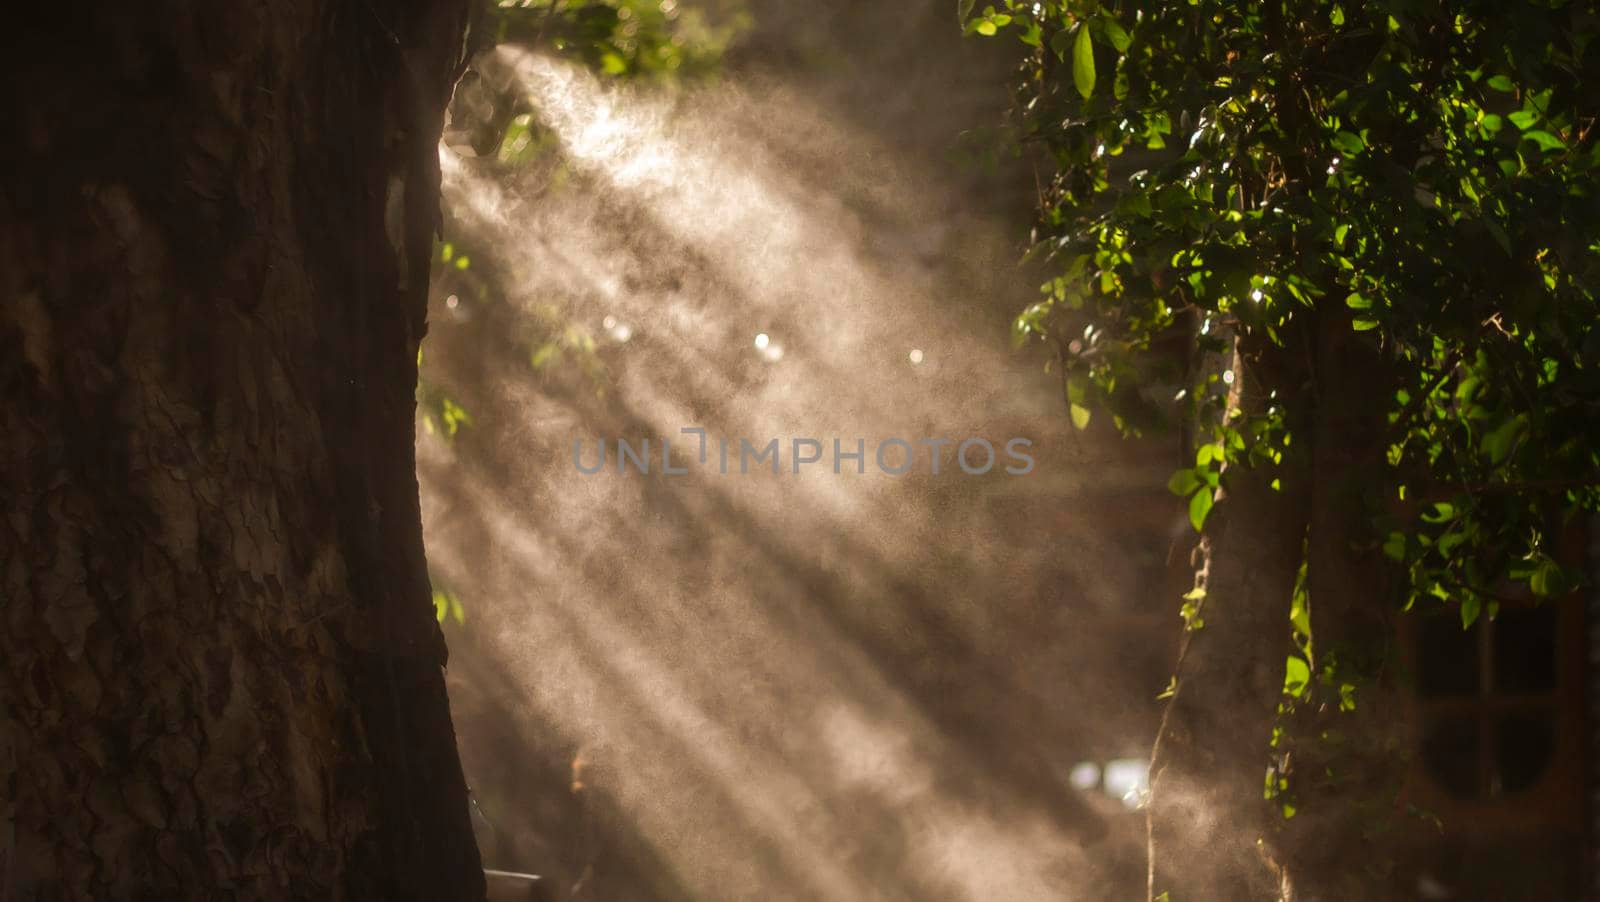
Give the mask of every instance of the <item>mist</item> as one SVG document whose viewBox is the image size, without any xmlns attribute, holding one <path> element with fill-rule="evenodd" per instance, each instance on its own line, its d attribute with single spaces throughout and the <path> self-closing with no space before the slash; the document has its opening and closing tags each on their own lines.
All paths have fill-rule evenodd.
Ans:
<svg viewBox="0 0 1600 902">
<path fill-rule="evenodd" d="M 511 87 L 525 99 L 538 158 L 508 174 L 448 135 L 440 154 L 450 258 L 437 267 L 423 362 L 424 398 L 448 398 L 470 419 L 421 421 L 418 451 L 427 550 L 451 650 L 450 689 L 464 769 L 474 792 L 486 865 L 540 875 L 566 899 L 1101 899 L 1144 886 L 1140 792 L 1176 630 L 1169 604 L 1187 580 L 1188 527 L 1161 487 L 1168 464 L 1159 446 L 1131 448 L 1098 428 L 1075 432 L 1044 354 L 1012 349 L 1006 316 L 1038 291 L 1018 259 L 1026 232 L 1026 173 L 951 161 L 962 132 L 996 111 L 1004 96 L 970 97 L 941 109 L 862 110 L 850 72 L 790 79 L 781 67 L 734 66 L 719 83 L 673 89 L 617 87 L 557 59 L 503 47 L 476 64 L 483 91 Z M 975 475 L 956 456 L 968 438 L 991 443 L 995 465 Z M 895 124 L 913 116 L 940 139 L 913 153 Z M 617 441 L 650 446 L 649 472 L 618 467 Z M 740 440 L 759 449 L 776 438 L 780 460 L 739 467 Z M 1032 469 L 1009 474 L 1006 441 L 1024 438 Z M 815 439 L 821 461 L 795 465 L 795 439 Z M 735 455 L 725 473 L 718 465 L 719 440 Z M 834 441 L 866 457 L 837 459 Z"/>
</svg>

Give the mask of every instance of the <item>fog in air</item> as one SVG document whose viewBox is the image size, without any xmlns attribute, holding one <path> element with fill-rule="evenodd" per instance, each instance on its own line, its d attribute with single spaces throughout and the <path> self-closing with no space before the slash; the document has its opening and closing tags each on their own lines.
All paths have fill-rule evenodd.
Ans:
<svg viewBox="0 0 1600 902">
<path fill-rule="evenodd" d="M 1018 263 L 1029 223 L 1034 177 L 987 132 L 1004 108 L 1008 52 L 962 40 L 950 11 L 931 3 L 908 33 L 860 58 L 816 50 L 854 20 L 775 10 L 714 80 L 670 87 L 616 84 L 549 55 L 504 46 L 480 58 L 458 94 L 441 154 L 447 247 L 433 282 L 418 445 L 426 545 L 451 653 L 448 685 L 486 866 L 541 875 L 578 899 L 1091 899 L 1144 882 L 1142 796 L 1158 704 L 1173 655 L 1172 600 L 1187 587 L 1191 535 L 1180 505 L 1162 489 L 1165 446 L 1133 447 L 1074 429 L 1047 354 L 1012 348 L 1008 315 L 1038 293 L 1036 276 Z M 521 99 L 529 163 L 511 171 L 470 144 L 471 131 L 508 89 Z M 650 447 L 649 474 L 617 466 L 617 440 Z M 779 462 L 739 467 L 740 439 L 759 449 L 778 438 Z M 821 462 L 793 467 L 794 438 L 815 438 Z M 1006 442 L 1020 437 L 1034 464 L 1020 476 Z M 662 473 L 662 437 L 685 475 Z M 717 467 L 720 440 L 735 457 L 726 474 Z"/>
<path fill-rule="evenodd" d="M 253 4 L 27 4 L 5 55 L 0 213 L 0 901 L 313 899 L 364 902 L 1577 902 L 1600 899 L 1600 38 L 1595 2 L 1378 0 L 367 0 Z"/>
</svg>

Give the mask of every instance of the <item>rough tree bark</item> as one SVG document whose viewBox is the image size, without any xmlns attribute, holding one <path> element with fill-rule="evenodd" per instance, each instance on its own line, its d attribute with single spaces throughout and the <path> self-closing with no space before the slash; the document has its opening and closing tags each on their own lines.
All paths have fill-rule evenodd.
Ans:
<svg viewBox="0 0 1600 902">
<path fill-rule="evenodd" d="M 0 739 L 0 858 L 7 892 L 15 899 L 482 899 L 483 891 L 442 679 L 444 648 L 430 608 L 413 463 L 413 395 L 437 202 L 436 139 L 461 52 L 468 4 L 459 0 L 308 1 L 288 4 L 28 4 L 7 57 L 4 192 L 0 202 L 0 682 L 8 733 Z"/>
<path fill-rule="evenodd" d="M 1154 898 L 1165 892 L 1172 901 L 1223 900 L 1234 902 L 1276 898 L 1282 881 L 1281 869 L 1258 841 L 1268 833 L 1270 809 L 1263 798 L 1271 732 L 1283 688 L 1285 655 L 1290 648 L 1289 612 L 1305 538 L 1308 492 L 1302 469 L 1291 454 L 1281 468 L 1231 467 L 1223 472 L 1223 487 L 1205 523 L 1197 585 L 1206 591 L 1200 608 L 1203 625 L 1184 634 L 1174 682 L 1152 755 L 1149 808 L 1149 895 Z M 1254 349 L 1242 338 L 1231 365 L 1236 376 L 1228 408 L 1247 412 L 1265 407 L 1273 390 L 1286 402 L 1302 383 L 1300 376 L 1287 374 L 1271 349 Z M 1271 487 L 1272 479 L 1281 477 L 1281 491 Z"/>
</svg>

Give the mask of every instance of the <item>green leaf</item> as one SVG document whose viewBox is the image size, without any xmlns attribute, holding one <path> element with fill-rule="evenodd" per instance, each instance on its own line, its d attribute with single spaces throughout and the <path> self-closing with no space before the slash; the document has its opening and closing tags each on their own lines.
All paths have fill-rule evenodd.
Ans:
<svg viewBox="0 0 1600 902">
<path fill-rule="evenodd" d="M 531 365 L 536 369 L 541 369 L 558 359 L 561 349 L 555 342 L 546 342 L 534 351 L 531 357 Z"/>
<path fill-rule="evenodd" d="M 1286 658 L 1286 671 L 1283 689 L 1285 694 L 1297 697 L 1302 696 L 1310 680 L 1310 671 L 1307 662 L 1298 656 L 1291 655 Z"/>
<path fill-rule="evenodd" d="M 1437 524 L 1446 522 L 1455 518 L 1456 514 L 1455 506 L 1448 502 L 1435 502 L 1429 510 L 1422 515 L 1422 519 L 1426 522 Z"/>
<path fill-rule="evenodd" d="M 1081 430 L 1086 428 L 1090 420 L 1090 410 L 1086 407 L 1079 404 L 1073 403 L 1069 405 L 1069 413 L 1071 421 L 1074 427 Z"/>
<path fill-rule="evenodd" d="M 1531 130 L 1523 132 L 1522 139 L 1534 141 L 1542 149 L 1548 151 L 1565 150 L 1566 146 L 1562 140 L 1547 131 L 1539 130 Z"/>
<path fill-rule="evenodd" d="M 986 36 L 994 36 L 997 32 L 997 28 L 994 22 L 988 18 L 980 21 L 975 25 L 974 29 L 979 35 Z"/>
<path fill-rule="evenodd" d="M 1508 93 L 1514 91 L 1515 87 L 1510 78 L 1504 75 L 1497 75 L 1492 77 L 1487 81 L 1487 85 L 1491 88 L 1495 90 Z"/>
<path fill-rule="evenodd" d="M 1467 532 L 1456 529 L 1452 529 L 1441 536 L 1438 540 L 1436 546 L 1437 551 L 1441 556 L 1450 557 L 1454 549 L 1467 540 L 1468 536 Z"/>
<path fill-rule="evenodd" d="M 1570 589 L 1565 572 L 1553 559 L 1545 556 L 1539 562 L 1529 579 L 1529 587 L 1534 594 L 1541 597 L 1547 597 L 1564 594 Z"/>
<path fill-rule="evenodd" d="M 1528 110 L 1521 110 L 1516 112 L 1511 113 L 1506 117 L 1520 130 L 1526 130 L 1538 121 L 1539 115 L 1536 111 Z"/>
<path fill-rule="evenodd" d="M 1463 629 L 1469 629 L 1480 615 L 1482 608 L 1482 599 L 1474 593 L 1469 593 L 1461 598 L 1460 616 Z"/>
<path fill-rule="evenodd" d="M 1073 404 L 1084 405 L 1088 394 L 1088 382 L 1084 375 L 1074 374 L 1067 378 L 1066 391 L 1067 400 Z"/>
<path fill-rule="evenodd" d="M 1194 493 L 1191 497 L 1188 511 L 1191 524 L 1197 532 L 1201 532 L 1208 515 L 1213 505 L 1213 493 L 1208 487 Z"/>
<path fill-rule="evenodd" d="M 1106 38 L 1118 53 L 1125 53 L 1131 43 L 1131 38 L 1113 16 L 1102 16 L 1099 20 L 1101 24 Z"/>
<path fill-rule="evenodd" d="M 1091 96 L 1096 80 L 1096 72 L 1092 44 L 1088 28 L 1080 23 L 1074 44 L 1072 69 L 1075 86 L 1082 97 L 1086 100 Z"/>
<path fill-rule="evenodd" d="M 1498 465 L 1507 459 L 1526 425 L 1526 415 L 1522 414 L 1507 420 L 1485 435 L 1480 444 L 1480 451 L 1488 456 L 1492 464 Z"/>
<path fill-rule="evenodd" d="M 1346 304 L 1350 309 L 1359 310 L 1364 310 L 1371 309 L 1372 303 L 1370 299 L 1364 297 L 1358 293 L 1351 293 L 1346 299 Z"/>
<path fill-rule="evenodd" d="M 1339 150 L 1347 155 L 1359 155 L 1365 148 L 1365 143 L 1359 135 L 1348 131 L 1338 131 L 1332 140 L 1332 144 Z"/>
<path fill-rule="evenodd" d="M 1299 636 L 1309 637 L 1311 633 L 1311 627 L 1309 619 L 1309 609 L 1303 602 L 1304 592 L 1292 602 L 1290 619 L 1292 625 Z"/>
<path fill-rule="evenodd" d="M 1200 604 L 1195 601 L 1187 601 L 1180 607 L 1180 616 L 1184 622 L 1186 632 L 1193 632 L 1205 628 Z"/>
<path fill-rule="evenodd" d="M 1175 472 L 1169 480 L 1167 487 L 1174 495 L 1185 498 L 1205 483 L 1201 480 L 1192 469 L 1183 469 Z"/>
<path fill-rule="evenodd" d="M 1050 47 L 1056 54 L 1058 59 L 1065 60 L 1067 57 L 1073 36 L 1072 32 L 1063 30 L 1055 32 L 1050 41 Z"/>
<path fill-rule="evenodd" d="M 1398 531 L 1391 531 L 1387 537 L 1382 548 L 1384 554 L 1392 560 L 1399 562 L 1404 562 L 1407 546 L 1406 536 Z"/>
</svg>

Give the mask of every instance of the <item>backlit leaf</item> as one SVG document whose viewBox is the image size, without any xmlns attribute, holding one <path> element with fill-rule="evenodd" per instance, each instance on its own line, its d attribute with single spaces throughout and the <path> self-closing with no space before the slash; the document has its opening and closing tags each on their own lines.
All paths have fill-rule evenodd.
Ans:
<svg viewBox="0 0 1600 902">
<path fill-rule="evenodd" d="M 1096 80 L 1096 72 L 1092 44 L 1088 28 L 1084 25 L 1080 25 L 1074 42 L 1072 67 L 1074 83 L 1080 95 L 1086 100 L 1091 96 Z"/>
<path fill-rule="evenodd" d="M 1197 532 L 1203 531 L 1204 524 L 1213 505 L 1213 492 L 1207 488 L 1196 492 L 1191 497 L 1188 511 L 1191 524 Z"/>
</svg>

